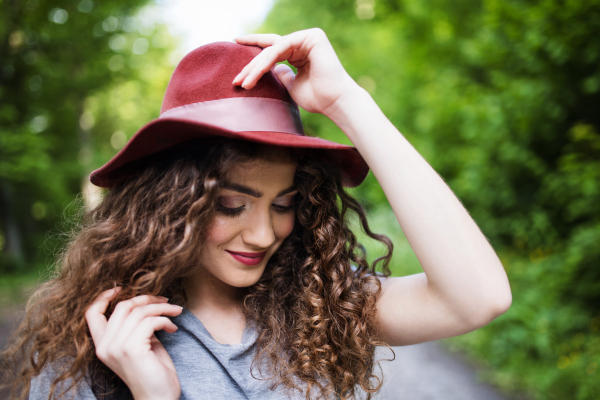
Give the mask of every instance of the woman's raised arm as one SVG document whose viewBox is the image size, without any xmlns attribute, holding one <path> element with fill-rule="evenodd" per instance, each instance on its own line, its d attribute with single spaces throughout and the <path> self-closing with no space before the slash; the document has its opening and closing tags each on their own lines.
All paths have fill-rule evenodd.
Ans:
<svg viewBox="0 0 600 400">
<path fill-rule="evenodd" d="M 326 36 L 321 29 L 312 29 L 283 36 L 254 34 L 235 39 L 239 43 L 266 47 L 232 82 L 247 88 L 253 87 L 261 76 L 277 62 L 287 60 L 299 70 L 297 76 L 285 65 L 276 66 L 275 72 L 299 106 L 311 112 L 318 112 L 327 116 L 341 128 L 366 160 L 382 187 L 409 242 L 426 273 L 403 277 L 389 278 L 384 281 L 378 303 L 378 310 L 382 339 L 391 345 L 406 345 L 463 334 L 485 325 L 508 309 L 512 300 L 509 283 L 503 266 L 489 243 L 469 214 L 443 180 L 385 116 L 369 94 L 355 83 L 344 70 Z"/>
</svg>

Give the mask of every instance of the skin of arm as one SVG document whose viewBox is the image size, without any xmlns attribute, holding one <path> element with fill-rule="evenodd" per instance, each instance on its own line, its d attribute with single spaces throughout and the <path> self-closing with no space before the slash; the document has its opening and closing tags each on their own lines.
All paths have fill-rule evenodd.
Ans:
<svg viewBox="0 0 600 400">
<path fill-rule="evenodd" d="M 382 338 L 391 345 L 411 344 L 463 334 L 485 325 L 508 309 L 512 300 L 509 283 L 504 269 L 492 247 L 456 196 L 435 171 L 385 116 L 367 92 L 356 85 L 326 114 L 344 131 L 366 160 L 380 184 L 408 240 L 423 268 L 424 273 L 406 277 L 386 279 L 382 285 L 382 293 L 377 301 Z"/>
<path fill-rule="evenodd" d="M 317 28 L 282 36 L 267 34 L 246 35 L 235 40 L 239 43 L 257 45 L 265 49 L 241 71 L 232 83 L 247 88 L 253 87 L 261 76 L 278 62 L 286 60 L 299 69 L 297 75 L 286 65 L 277 65 L 274 71 L 298 105 L 310 112 L 319 112 L 331 119 L 349 138 L 369 165 L 381 186 L 408 240 L 423 268 L 424 273 L 405 277 L 388 278 L 382 281 L 382 290 L 377 302 L 381 340 L 393 346 L 412 344 L 464 334 L 485 325 L 508 309 L 512 301 L 510 286 L 504 268 L 492 247 L 456 196 L 436 172 L 386 117 L 368 93 L 355 83 L 343 68 L 324 32 Z"/>
</svg>

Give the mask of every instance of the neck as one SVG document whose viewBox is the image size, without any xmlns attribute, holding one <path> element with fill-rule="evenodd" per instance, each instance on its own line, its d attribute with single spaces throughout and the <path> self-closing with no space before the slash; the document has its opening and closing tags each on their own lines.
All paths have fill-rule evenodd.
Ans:
<svg viewBox="0 0 600 400">
<path fill-rule="evenodd" d="M 215 309 L 233 309 L 241 311 L 241 297 L 243 288 L 238 288 L 227 284 L 202 269 L 187 280 L 185 287 L 187 298 L 187 302 L 186 307 L 191 311 L 198 309 L 212 308 Z"/>
<path fill-rule="evenodd" d="M 217 342 L 227 344 L 233 344 L 240 343 L 246 322 L 245 316 L 242 309 L 242 297 L 244 289 L 226 284 L 203 269 L 188 279 L 185 286 L 187 297 L 186 307 L 198 318 Z"/>
</svg>

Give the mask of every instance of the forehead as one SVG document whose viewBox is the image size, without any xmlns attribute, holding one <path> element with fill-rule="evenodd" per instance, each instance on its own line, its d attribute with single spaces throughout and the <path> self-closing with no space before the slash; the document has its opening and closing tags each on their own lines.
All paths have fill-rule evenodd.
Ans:
<svg viewBox="0 0 600 400">
<path fill-rule="evenodd" d="M 288 157 L 271 157 L 267 158 L 261 157 L 254 159 L 238 162 L 231 168 L 227 174 L 227 180 L 232 183 L 240 184 L 257 189 L 267 190 L 271 188 L 274 190 L 280 190 L 290 187 L 293 183 L 296 170 L 297 164 Z"/>
</svg>

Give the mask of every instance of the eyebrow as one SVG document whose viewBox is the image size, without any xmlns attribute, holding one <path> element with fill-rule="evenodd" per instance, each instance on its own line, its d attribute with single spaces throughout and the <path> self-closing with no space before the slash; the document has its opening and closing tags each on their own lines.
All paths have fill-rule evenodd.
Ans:
<svg viewBox="0 0 600 400">
<path fill-rule="evenodd" d="M 228 182 L 221 186 L 225 189 L 227 189 L 252 196 L 253 197 L 259 198 L 263 196 L 263 193 L 259 191 L 253 189 L 242 185 Z M 284 195 L 292 192 L 296 190 L 296 188 L 293 184 L 292 186 L 279 192 L 276 197 L 280 197 Z"/>
</svg>

